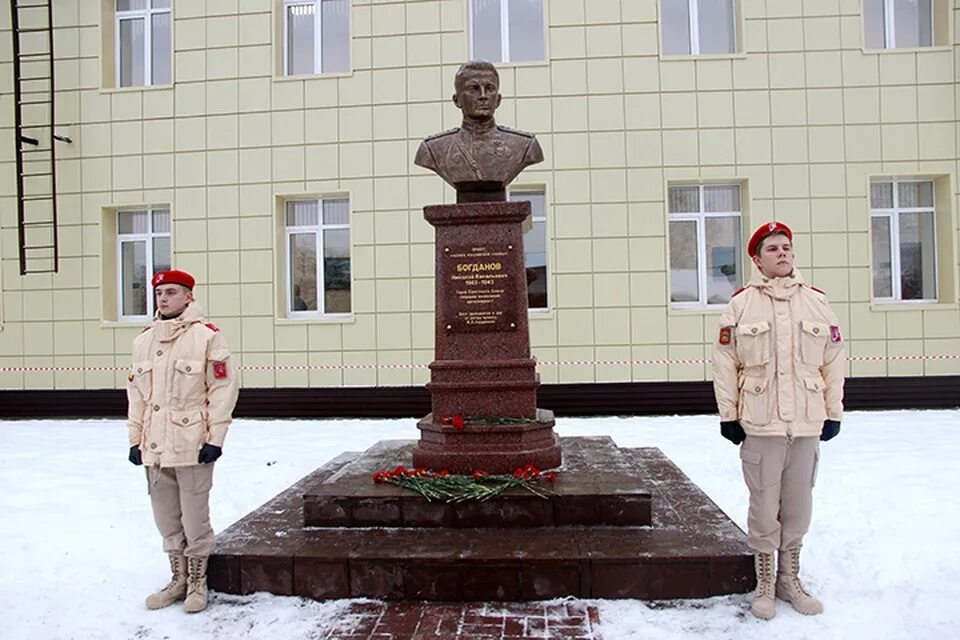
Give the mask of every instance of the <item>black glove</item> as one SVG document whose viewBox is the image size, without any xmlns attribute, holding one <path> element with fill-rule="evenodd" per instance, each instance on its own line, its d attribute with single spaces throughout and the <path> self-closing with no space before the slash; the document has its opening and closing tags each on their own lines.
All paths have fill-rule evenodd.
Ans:
<svg viewBox="0 0 960 640">
<path fill-rule="evenodd" d="M 738 445 L 745 440 L 746 435 L 739 421 L 728 421 L 720 423 L 721 429 L 721 435 L 736 445 Z"/>
<path fill-rule="evenodd" d="M 134 445 L 130 447 L 128 458 L 129 462 L 137 466 L 142 466 L 142 454 L 139 445 Z"/>
<path fill-rule="evenodd" d="M 820 435 L 820 440 L 825 442 L 830 440 L 839 434 L 841 423 L 835 420 L 827 419 L 824 422 L 821 434 Z"/>
<path fill-rule="evenodd" d="M 198 462 L 203 464 L 215 462 L 222 454 L 222 448 L 218 446 L 207 443 L 205 443 L 200 450 L 198 458 Z"/>
</svg>

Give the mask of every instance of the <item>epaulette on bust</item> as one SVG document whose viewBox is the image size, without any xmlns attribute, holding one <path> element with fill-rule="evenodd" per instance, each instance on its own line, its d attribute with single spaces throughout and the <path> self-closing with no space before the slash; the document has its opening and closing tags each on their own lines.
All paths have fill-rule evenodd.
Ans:
<svg viewBox="0 0 960 640">
<path fill-rule="evenodd" d="M 430 135 L 425 138 L 424 137 L 424 141 L 429 141 L 441 137 L 456 133 L 460 130 L 459 126 L 451 129 Z"/>
<path fill-rule="evenodd" d="M 534 138 L 534 134 L 529 132 L 524 131 L 503 125 L 498 124 L 497 127 L 500 130 L 505 132 L 519 135 L 530 138 Z"/>
</svg>

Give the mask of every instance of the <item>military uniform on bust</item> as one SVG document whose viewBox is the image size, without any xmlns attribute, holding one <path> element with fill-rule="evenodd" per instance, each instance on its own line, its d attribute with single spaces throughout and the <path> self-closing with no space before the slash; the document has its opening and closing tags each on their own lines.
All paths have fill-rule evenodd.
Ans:
<svg viewBox="0 0 960 640">
<path fill-rule="evenodd" d="M 174 270 L 157 273 L 152 280 L 157 302 L 157 314 L 152 323 L 134 340 L 131 369 L 127 387 L 128 405 L 129 459 L 132 464 L 145 466 L 154 519 L 163 539 L 163 549 L 169 555 L 172 577 L 166 586 L 148 597 L 145 604 L 150 610 L 165 607 L 183 599 L 186 612 L 199 612 L 207 607 L 206 567 L 208 557 L 213 550 L 214 537 L 209 515 L 209 499 L 215 460 L 220 457 L 238 394 L 237 372 L 224 337 L 215 325 L 204 322 L 203 311 L 193 298 L 194 278 L 186 272 Z"/>
<path fill-rule="evenodd" d="M 833 438 L 840 431 L 845 363 L 843 341 L 837 317 L 831 309 L 825 293 L 806 283 L 793 265 L 792 232 L 784 223 L 772 222 L 758 228 L 747 246 L 755 267 L 751 281 L 734 296 L 722 314 L 713 353 L 714 388 L 721 419 L 721 435 L 740 446 L 743 473 L 750 495 L 748 518 L 748 545 L 754 550 L 757 588 L 751 608 L 754 615 L 767 620 L 775 615 L 774 597 L 788 600 L 798 612 L 808 615 L 822 613 L 823 605 L 805 589 L 799 578 L 799 554 L 811 520 L 812 498 L 820 456 L 819 442 Z M 779 551 L 779 561 L 774 574 L 774 553 Z"/>
</svg>

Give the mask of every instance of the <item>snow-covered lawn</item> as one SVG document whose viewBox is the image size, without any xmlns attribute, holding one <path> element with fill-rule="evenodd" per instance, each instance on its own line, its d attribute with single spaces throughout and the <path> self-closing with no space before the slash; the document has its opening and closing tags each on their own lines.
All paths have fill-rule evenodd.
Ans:
<svg viewBox="0 0 960 640">
<path fill-rule="evenodd" d="M 634 601 L 599 601 L 604 639 L 847 639 L 920 640 L 958 637 L 960 621 L 960 411 L 847 413 L 840 436 L 823 447 L 812 529 L 807 538 L 802 571 L 808 586 L 825 601 L 826 613 L 806 619 L 779 602 L 777 618 L 765 624 L 751 618 L 746 595 L 650 606 Z M 114 639 L 307 639 L 344 610 L 345 602 L 319 603 L 262 594 L 246 597 L 216 595 L 208 612 L 188 617 L 177 607 L 150 613 L 141 606 L 145 595 L 166 581 L 167 566 L 149 508 L 143 471 L 127 463 L 126 428 L 122 421 L 0 421 L 0 638 L 5 640 Z M 221 530 L 339 452 L 364 449 L 381 439 L 416 439 L 415 420 L 236 421 L 216 473 L 212 503 L 215 529 Z M 748 504 L 735 448 L 718 435 L 716 416 L 558 419 L 560 435 L 611 435 L 620 446 L 658 446 L 743 528 Z"/>
</svg>

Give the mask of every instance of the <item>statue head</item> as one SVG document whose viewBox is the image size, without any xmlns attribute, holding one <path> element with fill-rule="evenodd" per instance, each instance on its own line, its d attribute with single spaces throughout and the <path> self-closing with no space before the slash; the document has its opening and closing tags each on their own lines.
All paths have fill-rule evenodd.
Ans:
<svg viewBox="0 0 960 640">
<path fill-rule="evenodd" d="M 453 97 L 453 102 L 462 112 L 464 119 L 481 120 L 493 118 L 495 110 L 499 107 L 502 97 L 499 92 L 499 75 L 494 65 L 488 62 L 476 60 L 464 63 L 458 70 L 455 76 L 455 93 Z"/>
</svg>

